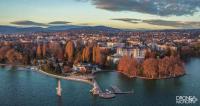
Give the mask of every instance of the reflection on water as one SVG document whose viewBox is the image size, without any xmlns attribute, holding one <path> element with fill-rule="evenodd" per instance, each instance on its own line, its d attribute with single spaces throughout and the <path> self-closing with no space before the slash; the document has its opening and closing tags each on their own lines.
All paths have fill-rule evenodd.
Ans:
<svg viewBox="0 0 200 106">
<path fill-rule="evenodd" d="M 57 106 L 63 106 L 62 101 L 62 96 L 57 96 Z"/>
<path fill-rule="evenodd" d="M 153 94 L 156 90 L 156 86 L 157 80 L 143 80 L 143 84 L 144 88 L 147 92 L 145 93 L 149 93 Z"/>
</svg>

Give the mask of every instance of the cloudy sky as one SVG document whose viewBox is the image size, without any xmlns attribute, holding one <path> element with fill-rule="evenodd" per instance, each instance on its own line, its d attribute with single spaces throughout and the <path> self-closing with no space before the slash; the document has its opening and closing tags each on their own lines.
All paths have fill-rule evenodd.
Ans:
<svg viewBox="0 0 200 106">
<path fill-rule="evenodd" d="M 55 25 L 90 25 L 94 26 L 99 25 L 103 25 L 117 28 L 128 29 L 172 29 L 195 28 L 200 28 L 200 0 L 0 0 L 0 25 L 6 25 L 29 26 L 40 26 L 45 27 Z"/>
</svg>

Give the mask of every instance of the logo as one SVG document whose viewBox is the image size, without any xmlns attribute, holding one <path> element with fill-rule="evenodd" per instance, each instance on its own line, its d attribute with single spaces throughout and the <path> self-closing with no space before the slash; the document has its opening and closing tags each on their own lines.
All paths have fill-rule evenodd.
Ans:
<svg viewBox="0 0 200 106">
<path fill-rule="evenodd" d="M 199 100 L 194 96 L 176 96 L 176 103 L 179 104 L 194 104 Z"/>
</svg>

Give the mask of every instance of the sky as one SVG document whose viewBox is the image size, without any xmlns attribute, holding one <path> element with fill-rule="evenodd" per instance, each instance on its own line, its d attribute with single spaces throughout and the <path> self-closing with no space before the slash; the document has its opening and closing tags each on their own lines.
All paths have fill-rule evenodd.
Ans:
<svg viewBox="0 0 200 106">
<path fill-rule="evenodd" d="M 125 29 L 189 29 L 200 28 L 200 0 L 0 0 L 0 25 L 7 25 L 27 27 L 31 26 L 35 26 L 46 27 L 56 25 L 82 25 L 97 26 L 102 25 L 110 27 Z"/>
</svg>

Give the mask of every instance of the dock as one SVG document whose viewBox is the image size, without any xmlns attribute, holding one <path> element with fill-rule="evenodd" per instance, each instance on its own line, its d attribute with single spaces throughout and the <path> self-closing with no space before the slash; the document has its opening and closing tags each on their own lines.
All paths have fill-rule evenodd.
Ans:
<svg viewBox="0 0 200 106">
<path fill-rule="evenodd" d="M 93 95 L 97 95 L 102 98 L 107 99 L 114 98 L 116 95 L 111 92 L 103 92 L 102 90 L 96 81 L 96 80 L 93 79 L 93 89 L 89 91 L 93 93 Z"/>
<path fill-rule="evenodd" d="M 107 88 L 105 92 L 104 93 L 98 84 L 96 80 L 93 79 L 93 88 L 94 89 L 90 90 L 93 95 L 97 95 L 102 98 L 107 99 L 113 98 L 117 95 L 115 94 L 130 94 L 134 93 L 132 89 L 132 91 L 122 91 L 116 86 L 111 86 L 111 90 L 107 90 Z"/>
</svg>

